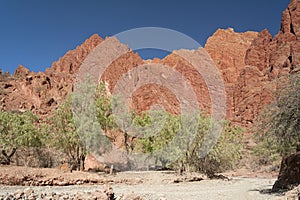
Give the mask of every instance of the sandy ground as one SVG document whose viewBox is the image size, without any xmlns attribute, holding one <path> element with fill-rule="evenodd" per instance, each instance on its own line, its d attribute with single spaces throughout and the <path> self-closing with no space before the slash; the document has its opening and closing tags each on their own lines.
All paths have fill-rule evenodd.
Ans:
<svg viewBox="0 0 300 200">
<path fill-rule="evenodd" d="M 243 199 L 280 199 L 276 195 L 266 194 L 260 192 L 270 189 L 272 185 L 275 180 L 269 179 L 235 178 L 229 181 L 211 180 L 205 180 L 198 182 L 193 182 L 174 184 L 162 184 L 140 185 L 132 186 L 126 185 L 114 186 L 113 188 L 117 195 L 126 192 L 132 191 L 143 196 L 147 196 L 151 199 L 158 199 L 163 197 L 167 199 L 178 200 L 184 199 L 197 200 L 201 199 L 205 200 L 218 199 L 238 200 Z"/>
<path fill-rule="evenodd" d="M 213 180 L 205 180 L 197 182 L 172 183 L 138 184 L 136 185 L 120 184 L 111 185 L 116 196 L 122 196 L 123 194 L 134 193 L 146 199 L 153 200 L 163 199 L 174 200 L 181 200 L 186 199 L 193 200 L 197 200 L 201 199 L 206 200 L 216 199 L 233 200 L 247 199 L 252 200 L 259 199 L 263 200 L 272 199 L 285 199 L 285 197 L 274 194 L 263 193 L 271 188 L 274 181 L 274 179 L 244 178 L 235 178 L 229 181 Z M 72 193 L 93 191 L 99 189 L 103 189 L 104 185 L 77 185 L 75 186 L 46 186 L 30 187 L 36 191 L 43 191 L 61 193 Z M 18 190 L 24 190 L 27 186 L 0 186 L 0 194 L 13 193 Z"/>
<path fill-rule="evenodd" d="M 40 169 L 16 167 L 0 167 L 0 177 L 2 182 L 5 178 L 7 182 L 17 176 L 18 180 L 22 177 L 27 177 L 23 180 L 30 180 L 31 182 L 25 182 L 19 186 L 4 184 L 0 185 L 0 195 L 7 194 L 12 194 L 18 190 L 23 190 L 29 187 L 36 191 L 63 193 L 91 192 L 97 190 L 101 190 L 108 185 L 111 185 L 116 196 L 121 197 L 125 194 L 132 193 L 136 194 L 148 200 L 173 200 L 186 199 L 190 200 L 209 199 L 222 199 L 226 200 L 245 199 L 253 200 L 260 199 L 264 200 L 269 199 L 287 199 L 281 194 L 272 194 L 269 192 L 276 178 L 265 178 L 229 177 L 229 180 L 210 180 L 200 174 L 192 174 L 180 176 L 172 172 L 155 172 L 151 171 L 145 172 L 122 172 L 112 175 L 96 173 L 82 172 L 65 173 L 55 169 Z M 47 180 L 58 180 L 67 183 L 79 183 L 65 186 L 31 186 L 42 179 Z M 83 179 L 93 179 L 88 184 L 84 183 Z"/>
</svg>

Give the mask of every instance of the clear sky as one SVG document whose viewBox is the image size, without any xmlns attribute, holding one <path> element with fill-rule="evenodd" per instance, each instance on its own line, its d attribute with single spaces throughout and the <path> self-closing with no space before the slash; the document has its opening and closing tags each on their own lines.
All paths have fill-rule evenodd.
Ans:
<svg viewBox="0 0 300 200">
<path fill-rule="evenodd" d="M 141 27 L 161 27 L 168 28 L 179 31 L 191 37 L 197 41 L 203 46 L 208 38 L 219 28 L 224 28 L 233 27 L 235 31 L 242 32 L 249 30 L 256 31 L 260 31 L 266 28 L 274 35 L 279 31 L 282 11 L 288 6 L 290 0 L 245 0 L 241 1 L 233 0 L 145 0 L 52 0 L 0 0 L 0 68 L 11 73 L 15 70 L 18 64 L 21 64 L 33 71 L 43 71 L 67 51 L 74 48 L 94 33 L 98 34 L 102 37 L 110 36 L 129 29 Z M 151 56 L 160 57 L 164 54 L 158 51 L 140 52 L 144 58 Z"/>
</svg>

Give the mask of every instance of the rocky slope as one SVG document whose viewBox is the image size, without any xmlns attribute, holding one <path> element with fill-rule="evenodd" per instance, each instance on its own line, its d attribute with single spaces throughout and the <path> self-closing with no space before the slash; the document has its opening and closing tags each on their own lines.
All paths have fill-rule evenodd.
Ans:
<svg viewBox="0 0 300 200">
<path fill-rule="evenodd" d="M 93 35 L 82 44 L 75 49 L 68 52 L 56 62 L 54 62 L 51 68 L 46 69 L 46 71 L 37 73 L 31 72 L 25 67 L 20 64 L 15 71 L 14 76 L 8 79 L 3 75 L 0 81 L 1 92 L 0 96 L 1 102 L 1 110 L 12 110 L 17 111 L 30 110 L 43 117 L 49 115 L 56 108 L 57 104 L 63 101 L 67 95 L 72 91 L 74 78 L 79 67 L 88 54 L 92 51 L 94 47 L 98 45 L 103 40 L 97 35 Z"/>
<path fill-rule="evenodd" d="M 276 79 L 285 74 L 299 70 L 300 44 L 299 40 L 300 30 L 300 0 L 292 0 L 287 9 L 283 12 L 280 32 L 273 38 L 266 29 L 259 33 L 253 32 L 237 33 L 231 28 L 225 30 L 219 29 L 208 39 L 205 48 L 221 72 L 224 81 L 227 94 L 227 118 L 241 125 L 250 127 L 262 108 L 273 100 L 273 93 L 276 88 Z M 68 52 L 44 72 L 34 73 L 20 65 L 16 70 L 13 77 L 6 78 L 3 74 L 0 83 L 0 110 L 10 110 L 21 111 L 28 109 L 43 117 L 50 115 L 55 109 L 73 89 L 74 80 L 81 64 L 91 51 L 104 40 L 97 35 L 93 35 L 77 48 Z M 209 110 L 212 103 L 204 80 L 195 75 L 197 73 L 190 63 L 173 53 L 161 60 L 157 59 L 144 61 L 136 53 L 129 51 L 111 64 L 102 75 L 101 79 L 109 84 L 109 89 L 113 89 L 119 79 L 133 68 L 146 63 L 159 63 L 170 67 L 176 70 L 185 77 L 195 90 L 201 108 Z M 174 94 L 166 88 L 153 84 L 148 84 L 134 92 L 131 101 L 131 106 L 139 111 L 146 110 L 155 104 L 162 104 L 168 112 L 180 113 L 179 103 Z"/>
</svg>

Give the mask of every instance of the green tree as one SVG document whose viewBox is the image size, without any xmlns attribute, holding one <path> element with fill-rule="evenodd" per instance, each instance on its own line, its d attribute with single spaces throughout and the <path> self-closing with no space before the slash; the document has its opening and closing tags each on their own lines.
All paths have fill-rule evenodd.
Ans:
<svg viewBox="0 0 300 200">
<path fill-rule="evenodd" d="M 267 164 L 272 162 L 276 160 L 281 156 L 285 156 L 290 154 L 294 152 L 300 143 L 300 73 L 296 74 L 291 74 L 287 77 L 282 77 L 277 81 L 278 85 L 274 103 L 267 106 L 265 108 L 258 118 L 255 124 L 254 129 L 255 134 L 258 144 L 254 151 L 260 156 L 262 162 Z"/>
<path fill-rule="evenodd" d="M 62 103 L 56 111 L 54 116 L 50 118 L 49 136 L 48 141 L 52 146 L 57 148 L 65 153 L 68 157 L 68 161 L 72 169 L 83 170 L 84 168 L 84 162 L 87 151 L 85 145 L 83 141 L 78 134 L 74 121 L 72 109 L 72 97 L 73 96 L 69 95 L 63 104 Z"/>
<path fill-rule="evenodd" d="M 95 97 L 95 110 L 98 121 L 100 124 L 101 128 L 105 131 L 116 128 L 116 125 L 113 116 L 112 108 L 113 100 L 108 91 L 107 91 L 104 83 L 100 82 L 96 90 Z"/>
<path fill-rule="evenodd" d="M 104 82 L 100 82 L 96 88 L 95 99 L 95 108 L 97 120 L 101 127 L 104 132 L 107 133 L 107 131 L 114 130 L 119 132 L 119 133 L 124 135 L 124 146 L 127 153 L 132 152 L 132 142 L 131 140 L 135 137 L 129 134 L 132 127 L 135 114 L 134 112 L 128 111 L 126 105 L 120 103 L 121 96 L 118 95 L 112 96 L 105 86 Z M 115 138 L 110 138 L 111 142 Z"/>
<path fill-rule="evenodd" d="M 201 155 L 202 145 L 207 137 L 205 137 L 212 125 L 209 117 L 195 113 L 189 116 L 181 115 L 173 115 L 164 111 L 158 110 L 149 111 L 138 114 L 133 111 L 129 112 L 124 105 L 120 105 L 118 97 L 112 97 L 106 89 L 104 84 L 100 83 L 96 89 L 95 102 L 95 108 L 98 122 L 100 123 L 102 130 L 107 131 L 113 129 L 117 129 L 124 134 L 125 140 L 125 146 L 127 153 L 145 153 L 156 160 L 156 164 L 160 163 L 163 168 L 173 167 L 174 168 L 183 168 L 188 171 L 200 171 L 209 174 L 220 172 L 233 167 L 236 162 L 240 159 L 242 146 L 242 129 L 232 126 L 229 122 L 224 123 L 224 130 L 216 144 L 209 154 L 202 158 Z M 129 137 L 134 139 L 129 141 Z M 115 109 L 113 114 L 112 107 Z"/>
<path fill-rule="evenodd" d="M 145 153 L 149 153 L 160 161 L 163 167 L 168 166 L 177 169 L 188 171 L 199 171 L 207 174 L 212 177 L 214 174 L 234 167 L 236 163 L 241 157 L 242 143 L 242 135 L 243 131 L 241 128 L 232 126 L 228 121 L 224 125 L 223 131 L 212 150 L 204 157 L 201 154 L 201 150 L 203 146 L 205 136 L 208 132 L 211 125 L 211 119 L 208 117 L 200 114 L 199 117 L 183 116 L 176 116 L 168 113 L 162 129 L 157 134 L 139 139 L 136 145 L 136 150 L 141 151 Z M 135 120 L 139 125 L 144 126 L 153 122 L 147 113 L 136 117 Z M 185 117 L 189 126 L 183 126 L 183 117 Z M 198 122 L 194 120 L 200 120 Z"/>
<path fill-rule="evenodd" d="M 163 168 L 168 168 L 167 164 L 170 164 L 170 160 L 172 159 L 165 148 L 173 139 L 178 132 L 180 128 L 180 117 L 172 114 L 159 111 L 153 111 L 152 113 L 146 112 L 139 115 L 134 115 L 133 118 L 134 124 L 138 127 L 142 128 L 137 128 L 136 132 L 143 133 L 142 137 L 140 137 L 135 145 L 135 151 L 141 151 L 144 153 L 149 153 L 151 157 L 154 157 L 156 161 L 156 165 L 159 160 Z M 164 117 L 164 120 L 161 119 Z M 178 148 L 175 149 L 178 150 Z"/>
<path fill-rule="evenodd" d="M 2 154 L 5 158 L 4 164 L 10 164 L 11 158 L 19 147 L 39 147 L 43 145 L 42 135 L 39 130 L 37 126 L 38 118 L 33 114 L 29 110 L 23 113 L 11 112 L 6 112 L 0 111 L 0 143 L 2 147 Z M 12 151 L 9 154 L 8 151 L 10 150 Z"/>
<path fill-rule="evenodd" d="M 208 126 L 208 118 L 201 118 L 200 120 L 204 123 L 199 123 L 198 133 L 194 142 L 189 151 L 190 152 L 187 159 L 189 160 L 188 165 L 194 170 L 202 172 L 206 174 L 210 177 L 214 177 L 215 174 L 234 168 L 236 164 L 240 159 L 242 155 L 242 147 L 243 149 L 242 140 L 244 131 L 241 127 L 237 126 L 233 126 L 230 122 L 226 121 L 223 125 L 223 130 L 221 134 L 213 148 L 209 152 L 206 156 L 202 157 L 198 153 L 203 144 L 203 137 L 204 133 L 208 134 L 207 130 Z"/>
<path fill-rule="evenodd" d="M 108 138 L 105 134 L 106 132 L 114 127 L 114 121 L 112 117 L 112 108 L 111 110 L 112 99 L 109 95 L 105 88 L 104 84 L 101 83 L 97 85 L 91 75 L 87 75 L 80 83 L 76 85 L 74 91 L 72 95 L 72 111 L 73 120 L 74 124 L 72 124 L 74 131 L 76 127 L 77 135 L 79 134 L 80 138 L 86 149 L 90 153 L 96 155 L 101 155 L 111 150 L 112 147 L 111 142 L 111 138 Z"/>
</svg>

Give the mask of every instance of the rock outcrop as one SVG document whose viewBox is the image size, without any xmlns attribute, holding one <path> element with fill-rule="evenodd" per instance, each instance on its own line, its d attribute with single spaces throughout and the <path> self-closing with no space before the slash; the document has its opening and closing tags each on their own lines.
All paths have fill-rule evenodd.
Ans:
<svg viewBox="0 0 300 200">
<path fill-rule="evenodd" d="M 29 75 L 30 72 L 31 71 L 22 65 L 19 65 L 15 71 L 14 74 L 15 77 L 27 77 L 25 76 Z"/>
<path fill-rule="evenodd" d="M 266 29 L 261 32 L 258 35 L 252 43 L 251 46 L 247 51 L 245 57 L 245 65 L 254 66 L 255 66 L 261 71 L 262 71 L 267 68 L 270 64 L 270 46 L 269 48 L 270 43 L 272 40 L 272 36 Z"/>
<path fill-rule="evenodd" d="M 299 70 L 300 60 L 300 0 L 292 0 L 287 9 L 283 12 L 280 32 L 273 38 L 266 29 L 259 33 L 253 32 L 237 33 L 231 28 L 224 30 L 220 29 L 207 40 L 205 49 L 214 61 L 220 72 L 224 81 L 227 95 L 227 118 L 240 125 L 250 127 L 254 120 L 265 105 L 273 101 L 273 94 L 276 89 L 276 79 L 288 73 Z M 0 110 L 15 110 L 22 111 L 28 109 L 41 116 L 47 116 L 58 106 L 73 89 L 75 77 L 81 64 L 91 51 L 104 40 L 95 34 L 75 49 L 68 52 L 44 72 L 34 73 L 22 66 L 17 67 L 14 76 L 0 81 Z M 113 62 L 104 72 L 101 79 L 107 83 L 111 91 L 121 77 L 126 73 L 140 65 L 148 63 L 156 63 L 166 65 L 182 74 L 195 90 L 201 109 L 209 110 L 211 102 L 205 81 L 199 77 L 191 64 L 176 54 L 172 53 L 163 59 L 142 60 L 137 53 L 130 51 Z M 174 94 L 166 88 L 152 84 L 139 88 L 133 95 L 131 101 L 131 107 L 139 111 L 148 110 L 153 104 L 161 104 L 169 112 L 178 114 L 180 112 L 179 103 Z"/>
<path fill-rule="evenodd" d="M 300 58 L 300 43 L 299 39 L 300 29 L 300 0 L 292 0 L 287 9 L 283 12 L 282 17 L 280 32 L 273 38 L 267 30 L 264 30 L 258 34 L 247 51 L 245 57 L 245 66 L 241 73 L 240 73 L 234 94 L 234 120 L 239 124 L 250 127 L 253 122 L 264 106 L 274 101 L 274 93 L 278 84 L 277 80 L 287 74 L 299 70 Z"/>
<path fill-rule="evenodd" d="M 253 41 L 258 35 L 258 33 L 250 31 L 243 33 L 239 33 L 235 32 L 233 28 L 228 28 L 227 30 L 219 29 L 210 37 L 208 39 L 205 45 L 205 49 L 209 54 L 221 71 L 223 76 L 224 82 L 228 84 L 228 83 L 232 84 L 236 83 L 240 73 L 245 65 L 245 57 L 247 49 L 249 48 Z"/>
<path fill-rule="evenodd" d="M 245 64 L 245 58 L 247 50 L 249 49 L 254 39 L 256 39 L 259 33 L 250 31 L 243 33 L 238 33 L 233 30 L 233 28 L 229 28 L 226 30 L 218 29 L 206 42 L 205 49 L 210 55 L 219 69 L 222 75 L 226 89 L 227 99 L 227 118 L 233 121 L 234 117 L 235 107 L 234 108 L 236 84 L 242 71 L 243 71 Z"/>
<path fill-rule="evenodd" d="M 246 55 L 245 62 L 246 65 L 256 66 L 259 70 L 266 74 L 272 79 L 285 74 L 293 70 L 300 65 L 300 44 L 299 40 L 300 32 L 300 0 L 292 0 L 287 9 L 282 13 L 281 27 L 279 33 L 272 38 L 270 34 L 267 30 L 263 30 L 254 41 L 251 46 L 248 50 Z"/>
<path fill-rule="evenodd" d="M 280 32 L 275 36 L 270 44 L 271 53 L 270 56 L 270 69 L 272 77 L 280 76 L 280 75 L 291 71 L 300 66 L 300 34 L 300 0 L 291 0 L 291 2 L 286 10 L 283 12 L 282 17 Z"/>
<path fill-rule="evenodd" d="M 14 76 L 1 82 L 1 92 L 0 96 L 1 102 L 1 110 L 10 110 L 19 111 L 30 110 L 43 118 L 51 114 L 55 109 L 58 103 L 63 102 L 65 98 L 73 89 L 73 82 L 79 67 L 88 54 L 99 44 L 103 41 L 98 35 L 93 35 L 82 44 L 75 49 L 68 52 L 56 62 L 54 62 L 51 68 L 47 68 L 45 72 L 34 73 L 29 71 L 26 67 L 19 65 L 15 71 Z"/>
<path fill-rule="evenodd" d="M 220 72 L 224 81 L 227 94 L 227 114 L 229 119 L 233 114 L 234 110 L 233 105 L 233 96 L 235 87 L 234 87 L 244 66 L 244 60 L 247 49 L 249 48 L 253 40 L 257 37 L 258 33 L 256 32 L 237 33 L 231 28 L 225 30 L 219 29 L 208 39 L 204 49 L 206 50 L 214 61 Z M 203 78 L 191 64 L 186 60 L 174 53 L 172 53 L 161 60 L 159 59 L 148 60 L 143 62 L 150 63 L 158 63 L 174 69 L 185 77 L 194 90 L 197 97 L 198 102 L 200 102 L 200 108 L 209 112 L 211 105 L 210 95 L 206 84 Z M 145 85 L 144 87 L 140 88 L 133 94 L 132 101 L 133 107 L 139 111 L 148 109 L 155 104 L 161 104 L 169 112 L 177 114 L 180 113 L 180 106 L 176 96 L 168 90 L 168 88 L 161 87 L 151 84 L 153 85 Z"/>
<path fill-rule="evenodd" d="M 77 47 L 76 49 L 68 51 L 63 57 L 59 58 L 59 60 L 53 63 L 51 68 L 57 72 L 62 72 L 70 74 L 73 74 L 77 72 L 79 68 L 83 61 L 92 50 L 104 40 L 98 35 L 96 33 L 89 38 L 82 44 Z"/>
</svg>

